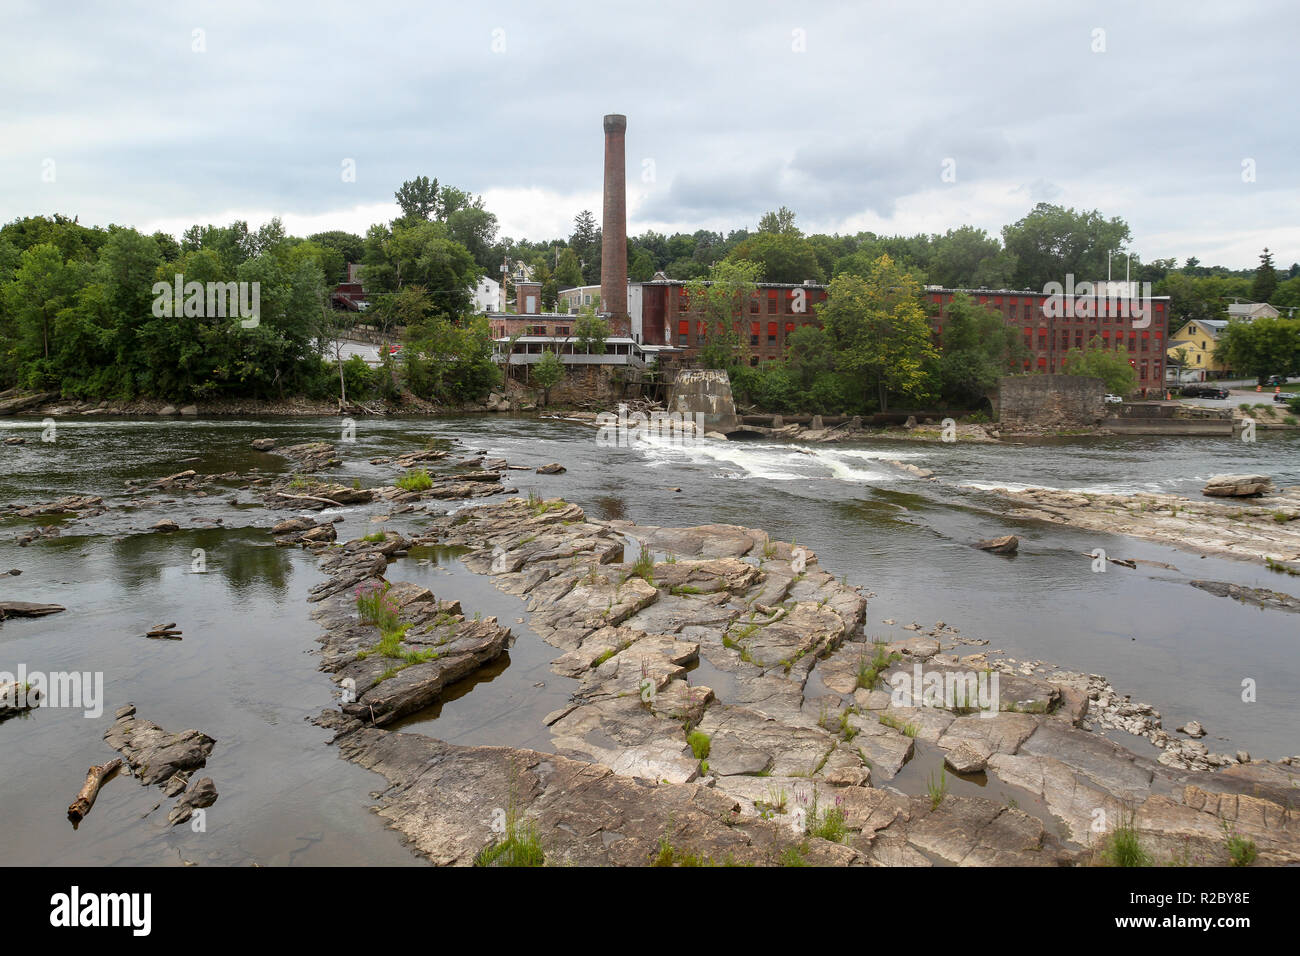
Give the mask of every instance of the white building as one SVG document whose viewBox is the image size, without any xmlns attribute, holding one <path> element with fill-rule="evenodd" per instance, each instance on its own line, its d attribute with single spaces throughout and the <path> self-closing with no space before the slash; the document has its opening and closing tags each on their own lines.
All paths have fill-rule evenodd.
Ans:
<svg viewBox="0 0 1300 956">
<path fill-rule="evenodd" d="M 500 305 L 501 287 L 499 282 L 489 277 L 483 277 L 479 281 L 474 291 L 474 298 L 473 311 L 477 314 L 483 314 L 499 310 Z"/>
</svg>

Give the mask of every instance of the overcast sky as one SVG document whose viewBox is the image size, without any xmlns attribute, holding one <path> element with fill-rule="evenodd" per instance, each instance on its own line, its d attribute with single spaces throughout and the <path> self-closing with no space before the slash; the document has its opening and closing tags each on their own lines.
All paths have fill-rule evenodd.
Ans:
<svg viewBox="0 0 1300 956">
<path fill-rule="evenodd" d="M 568 235 L 579 209 L 600 210 L 604 113 L 626 113 L 630 232 L 754 228 L 763 211 L 789 205 L 805 232 L 915 233 L 973 224 L 995 232 L 1043 200 L 1125 218 L 1143 258 L 1196 255 L 1204 262 L 1252 268 L 1265 244 L 1283 268 L 1300 259 L 1300 125 L 1296 120 L 1298 13 L 1287 2 L 929 3 L 710 2 L 493 3 L 57 3 L 9 1 L 0 36 L 0 219 L 59 211 L 92 225 L 114 222 L 178 233 L 191 223 L 263 222 L 279 214 L 293 235 L 338 228 L 359 232 L 394 215 L 393 190 L 420 173 L 485 196 L 505 235 L 536 240 Z"/>
</svg>

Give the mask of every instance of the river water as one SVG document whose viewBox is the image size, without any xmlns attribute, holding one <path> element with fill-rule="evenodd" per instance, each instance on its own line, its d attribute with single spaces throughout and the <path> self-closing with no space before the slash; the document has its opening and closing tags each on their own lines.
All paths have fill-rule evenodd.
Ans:
<svg viewBox="0 0 1300 956">
<path fill-rule="evenodd" d="M 0 596 L 66 605 L 64 614 L 0 624 L 0 670 L 103 672 L 103 715 L 50 706 L 0 724 L 0 836 L 5 862 L 16 864 L 368 864 L 417 862 L 369 808 L 383 779 L 339 759 L 309 719 L 333 704 L 333 685 L 318 670 L 306 591 L 323 577 L 304 551 L 274 548 L 266 529 L 286 513 L 269 513 L 233 487 L 210 487 L 205 498 L 132 495 L 127 479 L 155 479 L 190 467 L 202 473 L 288 470 L 283 459 L 250 450 L 251 438 L 341 441 L 338 420 L 83 420 L 60 421 L 55 442 L 42 442 L 38 419 L 0 419 L 0 439 L 21 434 L 28 444 L 0 447 L 0 510 L 72 494 L 102 494 L 110 511 L 22 548 L 14 539 L 33 522 L 0 519 L 0 571 L 22 569 L 21 576 L 0 575 Z M 946 622 L 1012 656 L 1109 676 L 1119 691 L 1156 706 L 1169 730 L 1193 717 L 1206 724 L 1210 750 L 1272 758 L 1300 753 L 1300 616 L 1251 608 L 1188 586 L 1201 577 L 1297 593 L 1296 581 L 1255 565 L 1207 557 L 1138 540 L 1008 519 L 992 487 L 1038 486 L 1106 492 L 1161 491 L 1194 495 L 1211 474 L 1248 471 L 1270 474 L 1280 484 L 1300 484 L 1300 434 L 1262 431 L 1253 445 L 1226 438 L 1082 438 L 1012 446 L 891 441 L 824 446 L 710 442 L 683 448 L 644 442 L 629 448 L 598 447 L 594 428 L 562 421 L 476 417 L 444 420 L 360 420 L 337 476 L 369 485 L 390 482 L 392 466 L 371 466 L 368 458 L 421 448 L 430 437 L 456 439 L 456 452 L 483 452 L 520 464 L 564 463 L 565 475 L 509 472 L 510 487 L 574 501 L 595 517 L 667 525 L 730 523 L 760 528 L 813 549 L 824 568 L 869 591 L 868 636 L 905 637 L 904 624 Z M 402 728 L 458 743 L 551 747 L 540 718 L 566 700 L 575 682 L 553 676 L 547 665 L 556 654 L 526 627 L 522 602 L 465 570 L 450 552 L 425 547 L 391 565 L 389 578 L 422 583 L 512 627 L 518 639 L 507 657 L 453 689 L 439 705 L 403 721 Z M 64 815 L 89 766 L 115 756 L 101 739 L 115 709 L 128 701 L 166 730 L 200 729 L 218 741 L 205 769 L 220 793 L 202 831 L 164 825 L 169 800 L 129 779 L 110 781 L 89 817 L 75 830 Z M 1178 570 L 1114 567 L 1098 575 L 1085 553 L 1101 546 L 1109 556 L 1167 562 Z M 1008 558 L 975 551 L 969 542 L 1007 533 L 1021 536 L 1020 555 Z M 340 540 L 373 530 L 377 507 L 343 509 Z M 185 632 L 182 641 L 149 641 L 144 631 L 172 620 Z M 933 470 L 937 481 L 917 479 L 884 460 L 890 458 Z M 167 536 L 147 531 L 161 517 L 175 518 L 184 530 Z M 420 518 L 400 515 L 386 526 L 418 531 Z M 1155 755 L 1145 740 L 1119 735 L 1127 747 Z M 1242 681 L 1258 685 L 1255 702 L 1242 701 Z"/>
</svg>

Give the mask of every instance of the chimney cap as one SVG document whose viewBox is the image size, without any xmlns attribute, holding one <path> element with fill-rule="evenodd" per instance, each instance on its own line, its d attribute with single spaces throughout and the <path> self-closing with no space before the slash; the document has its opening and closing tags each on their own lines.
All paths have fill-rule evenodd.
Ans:
<svg viewBox="0 0 1300 956">
<path fill-rule="evenodd" d="M 625 131 L 627 126 L 627 119 L 625 115 L 621 114 L 606 114 L 603 119 L 604 132 L 608 133 Z"/>
</svg>

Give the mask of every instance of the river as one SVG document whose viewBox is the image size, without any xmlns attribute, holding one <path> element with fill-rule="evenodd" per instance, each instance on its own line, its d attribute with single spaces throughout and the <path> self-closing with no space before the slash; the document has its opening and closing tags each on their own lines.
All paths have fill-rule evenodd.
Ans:
<svg viewBox="0 0 1300 956">
<path fill-rule="evenodd" d="M 50 707 L 0 723 L 0 832 L 8 864 L 397 864 L 418 862 L 368 809 L 383 779 L 338 758 L 309 719 L 332 704 L 334 687 L 316 668 L 316 633 L 305 594 L 322 576 L 308 553 L 274 546 L 266 529 L 279 518 L 230 485 L 203 498 L 136 495 L 125 484 L 193 468 L 201 473 L 290 470 L 283 459 L 251 450 L 251 438 L 340 441 L 340 480 L 368 485 L 390 482 L 393 469 L 367 459 L 419 448 L 431 437 L 457 439 L 458 447 L 530 465 L 561 461 L 565 475 L 509 472 L 510 486 L 576 502 L 595 517 L 667 525 L 739 523 L 812 548 L 825 568 L 870 592 L 867 635 L 901 638 L 903 624 L 945 622 L 1012 655 L 1108 676 L 1120 692 L 1156 706 L 1169 730 L 1194 717 L 1206 725 L 1210 750 L 1272 758 L 1300 753 L 1300 616 L 1248 607 L 1188 586 L 1197 577 L 1297 593 L 1295 580 L 1246 563 L 1201 556 L 1148 542 L 1011 519 L 989 488 L 1035 486 L 1108 492 L 1161 491 L 1194 495 L 1211 474 L 1248 471 L 1270 474 L 1279 485 L 1300 484 L 1300 433 L 1261 431 L 1254 445 L 1226 438 L 1081 438 L 1014 445 L 888 441 L 809 447 L 756 442 L 599 448 L 594 428 L 568 422 L 500 417 L 357 421 L 355 443 L 344 442 L 336 419 L 122 421 L 91 417 L 59 422 L 55 442 L 42 442 L 39 419 L 0 419 L 0 438 L 23 435 L 28 444 L 0 447 L 0 510 L 72 494 L 102 494 L 110 510 L 23 548 L 14 539 L 32 520 L 0 520 L 0 573 L 0 596 L 66 605 L 61 614 L 0 624 L 0 670 L 103 672 L 103 715 Z M 524 606 L 438 549 L 415 549 L 390 567 L 390 579 L 418 581 L 514 628 L 519 639 L 508 656 L 456 688 L 437 706 L 403 721 L 402 728 L 458 743 L 551 747 L 540 719 L 575 685 L 547 669 L 556 653 L 521 623 Z M 205 769 L 220 793 L 204 832 L 166 827 L 161 794 L 125 778 L 106 786 L 90 816 L 75 830 L 63 816 L 88 767 L 114 756 L 101 738 L 116 708 L 127 702 L 167 730 L 200 729 L 218 741 Z M 1165 562 L 1178 568 L 1094 571 L 1088 552 L 1099 546 L 1111 556 Z M 378 506 L 344 509 L 339 541 L 373 529 Z M 969 542 L 1007 533 L 1021 536 L 1021 552 L 1011 559 L 974 550 Z M 146 640 L 148 627 L 173 621 L 185 632 L 182 641 Z M 884 462 L 893 458 L 934 471 L 937 481 L 921 480 Z M 166 536 L 147 529 L 165 516 L 185 529 Z M 419 517 L 394 516 L 387 527 L 418 531 Z M 1125 746 L 1155 756 L 1146 741 L 1120 734 Z M 1242 701 L 1242 680 L 1258 684 L 1255 702 Z"/>
</svg>

